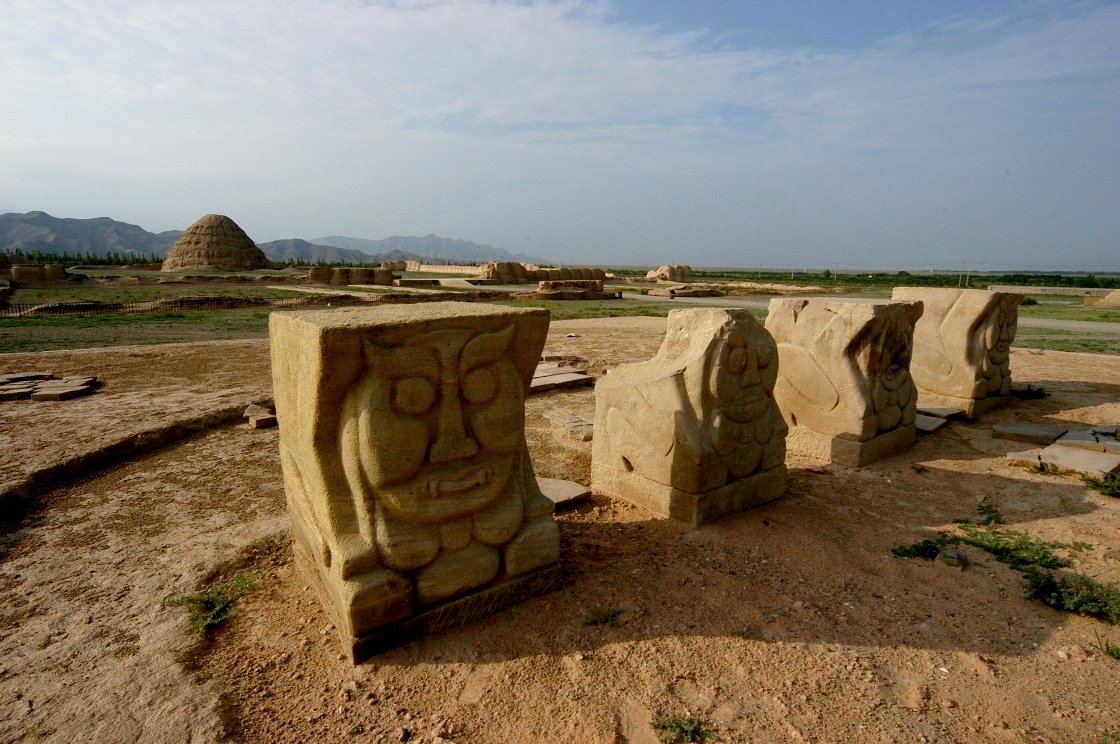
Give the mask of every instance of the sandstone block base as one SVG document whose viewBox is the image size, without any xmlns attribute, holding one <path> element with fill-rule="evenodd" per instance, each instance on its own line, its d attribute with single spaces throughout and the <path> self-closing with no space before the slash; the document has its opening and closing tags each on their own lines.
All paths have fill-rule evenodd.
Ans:
<svg viewBox="0 0 1120 744">
<path fill-rule="evenodd" d="M 966 418 L 974 420 L 984 413 L 1005 406 L 1009 400 L 1009 396 L 990 396 L 978 399 L 964 398 L 934 393 L 919 389 L 919 405 L 923 407 L 932 406 L 952 407 L 961 410 Z"/>
<path fill-rule="evenodd" d="M 655 513 L 688 523 L 696 527 L 774 500 L 783 494 L 787 480 L 787 471 L 784 464 L 729 483 L 721 487 L 702 493 L 690 493 L 649 479 L 637 474 L 592 462 L 592 491 L 621 498 L 644 507 Z"/>
<path fill-rule="evenodd" d="M 394 572 L 388 571 L 360 575 L 340 584 L 312 556 L 305 540 L 297 529 L 295 533 L 294 550 L 296 562 L 303 574 L 311 580 L 318 595 L 339 634 L 343 648 L 352 663 L 357 664 L 385 651 L 435 633 L 469 624 L 511 607 L 533 597 L 559 589 L 563 580 L 558 561 L 450 601 L 414 611 L 409 583 L 399 580 Z M 348 630 L 354 627 L 371 628 L 355 634 Z M 342 617 L 336 613 L 350 612 L 350 617 Z"/>
<path fill-rule="evenodd" d="M 897 428 L 886 433 L 862 442 L 823 434 L 801 426 L 791 427 L 787 440 L 787 447 L 790 452 L 849 467 L 860 467 L 883 457 L 897 453 L 912 444 L 916 437 L 916 426 L 910 425 Z"/>
</svg>

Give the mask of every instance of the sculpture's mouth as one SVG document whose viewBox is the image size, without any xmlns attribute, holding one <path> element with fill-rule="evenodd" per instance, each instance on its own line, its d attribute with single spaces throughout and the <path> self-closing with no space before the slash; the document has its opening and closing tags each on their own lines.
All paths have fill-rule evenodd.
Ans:
<svg viewBox="0 0 1120 744">
<path fill-rule="evenodd" d="M 461 493 L 485 486 L 491 481 L 493 474 L 489 467 L 481 467 L 458 479 L 452 479 L 444 477 L 434 477 L 428 480 L 426 486 L 427 495 L 432 498 L 438 498 L 444 495 Z"/>
</svg>

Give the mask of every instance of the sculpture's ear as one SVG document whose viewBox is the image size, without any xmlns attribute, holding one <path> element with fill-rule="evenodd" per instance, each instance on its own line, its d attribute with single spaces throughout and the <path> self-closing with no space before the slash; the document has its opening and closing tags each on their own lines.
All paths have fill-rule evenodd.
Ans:
<svg viewBox="0 0 1120 744">
<path fill-rule="evenodd" d="M 497 331 L 480 334 L 466 344 L 461 355 L 460 372 L 463 373 L 481 365 L 493 363 L 501 360 L 506 356 L 515 327 L 511 324 Z"/>
</svg>

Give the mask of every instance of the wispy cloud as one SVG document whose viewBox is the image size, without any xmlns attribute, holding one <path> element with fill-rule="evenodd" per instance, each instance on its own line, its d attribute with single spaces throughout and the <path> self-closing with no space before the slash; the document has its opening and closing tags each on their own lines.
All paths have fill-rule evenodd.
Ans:
<svg viewBox="0 0 1120 744">
<path fill-rule="evenodd" d="M 1106 133 L 1120 124 L 1120 5 L 1101 2 L 1039 4 L 1022 11 L 963 14 L 850 52 L 818 52 L 811 48 L 734 48 L 716 31 L 678 31 L 624 24 L 605 3 L 563 2 L 197 2 L 187 3 L 9 0 L 0 34 L 0 163 L 27 172 L 57 157 L 79 158 L 108 179 L 123 169 L 172 195 L 223 190 L 223 168 L 275 200 L 340 197 L 348 187 L 394 208 L 398 227 L 432 219 L 422 195 L 429 188 L 449 203 L 439 222 L 449 230 L 481 230 L 465 237 L 502 241 L 533 226 L 486 227 L 470 214 L 504 202 L 524 204 L 527 180 L 539 195 L 534 232 L 553 233 L 556 247 L 599 234 L 669 235 L 675 241 L 714 218 L 727 219 L 729 236 L 750 229 L 805 256 L 837 247 L 827 235 L 783 224 L 800 194 L 822 203 L 819 211 L 881 217 L 881 200 L 902 211 L 927 198 L 963 210 L 952 189 L 978 200 L 991 185 L 976 177 L 978 163 L 1020 172 L 1058 168 L 1057 179 L 1074 179 L 1079 161 L 1119 158 Z M 674 174 L 713 203 L 679 215 L 676 230 L 641 213 L 640 201 L 614 217 L 592 214 L 582 230 L 546 212 L 550 203 L 566 213 L 585 203 L 564 196 L 564 188 L 630 188 L 654 201 L 694 200 L 667 184 L 648 185 L 656 174 Z M 239 195 L 247 211 L 279 231 L 296 228 L 292 211 Z M 718 199 L 727 193 L 769 205 L 749 225 Z M 369 212 L 383 225 L 390 214 L 374 206 L 322 231 L 371 230 Z M 1038 175 L 1007 196 L 1042 202 L 1055 196 Z M 1088 200 L 1117 196 L 1118 177 L 1100 173 Z M 891 239 L 920 224 L 893 217 L 882 222 Z M 191 203 L 159 214 L 188 223 L 199 209 Z M 836 219 L 832 232 L 858 243 L 859 227 Z M 828 196 L 836 187 L 863 191 L 867 200 Z M 1009 209 L 1007 200 L 995 200 L 991 214 Z M 346 174 L 347 184 L 331 183 L 330 174 Z M 773 183 L 774 193 L 759 191 L 759 180 Z"/>
</svg>

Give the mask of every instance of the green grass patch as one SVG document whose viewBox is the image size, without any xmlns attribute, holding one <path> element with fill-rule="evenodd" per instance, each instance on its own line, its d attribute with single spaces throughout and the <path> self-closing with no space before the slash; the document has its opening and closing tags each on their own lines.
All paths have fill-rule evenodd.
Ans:
<svg viewBox="0 0 1120 744">
<path fill-rule="evenodd" d="M 107 303 L 146 302 L 194 296 L 211 296 L 264 299 L 282 299 L 304 296 L 301 292 L 250 285 L 216 285 L 186 283 L 144 286 L 113 285 L 90 287 L 50 287 L 17 289 L 9 299 L 9 304 L 43 304 L 61 302 L 97 301 Z"/>
<path fill-rule="evenodd" d="M 617 608 L 594 610 L 583 620 L 583 626 L 605 626 L 615 628 L 622 627 L 621 615 L 624 610 Z"/>
<path fill-rule="evenodd" d="M 718 740 L 716 736 L 703 728 L 703 722 L 699 717 L 676 714 L 667 714 L 656 718 L 649 724 L 659 733 L 659 741 L 669 744 L 681 742 L 703 742 L 709 739 Z"/>
<path fill-rule="evenodd" d="M 589 318 L 642 316 L 665 317 L 673 307 L 670 303 L 661 303 L 623 300 L 558 301 L 536 300 L 513 300 L 500 303 L 518 307 L 537 307 L 550 310 L 551 320 L 585 319 Z"/>
<path fill-rule="evenodd" d="M 1082 475 L 1082 480 L 1090 487 L 1105 495 L 1116 497 L 1120 497 L 1120 473 L 1113 472 L 1107 474 L 1102 478 L 1089 475 Z"/>
<path fill-rule="evenodd" d="M 1114 335 L 1095 334 L 1088 332 L 1078 332 L 1055 329 L 1027 328 L 1019 327 L 1013 347 L 1017 348 L 1113 355 L 1120 355 L 1120 334 Z"/>
<path fill-rule="evenodd" d="M 1095 641 L 1094 646 L 1106 655 L 1120 661 L 1120 645 L 1115 644 L 1097 632 L 1095 635 Z"/>
<path fill-rule="evenodd" d="M 269 311 L 256 309 L 195 312 L 169 312 L 114 315 L 20 318 L 0 318 L 0 353 L 35 352 L 50 350 L 188 342 L 263 337 L 267 336 Z"/>
<path fill-rule="evenodd" d="M 1056 555 L 1053 550 L 1071 547 L 1061 543 L 1041 541 L 1023 532 L 999 527 L 1004 519 L 995 506 L 983 504 L 978 509 L 982 520 L 980 524 L 964 521 L 956 522 L 958 533 L 939 532 L 937 536 L 911 545 L 899 546 L 891 550 L 896 557 L 933 560 L 944 547 L 963 544 L 972 546 L 988 552 L 999 561 L 1019 570 L 1029 566 L 1040 566 L 1046 568 L 1059 568 L 1069 566 L 1071 562 Z"/>
<path fill-rule="evenodd" d="M 254 573 L 236 575 L 227 580 L 215 582 L 201 592 L 169 596 L 162 601 L 163 607 L 183 606 L 187 609 L 188 619 L 193 633 L 199 638 L 204 637 L 225 621 L 236 614 L 234 604 L 247 593 L 257 588 L 259 581 L 259 575 Z"/>
<path fill-rule="evenodd" d="M 1031 567 L 1024 570 L 1026 596 L 1038 600 L 1056 609 L 1099 618 L 1113 624 L 1120 624 L 1120 589 L 1115 585 L 1098 582 L 1089 577 L 1077 573 L 1059 574 Z"/>
</svg>

